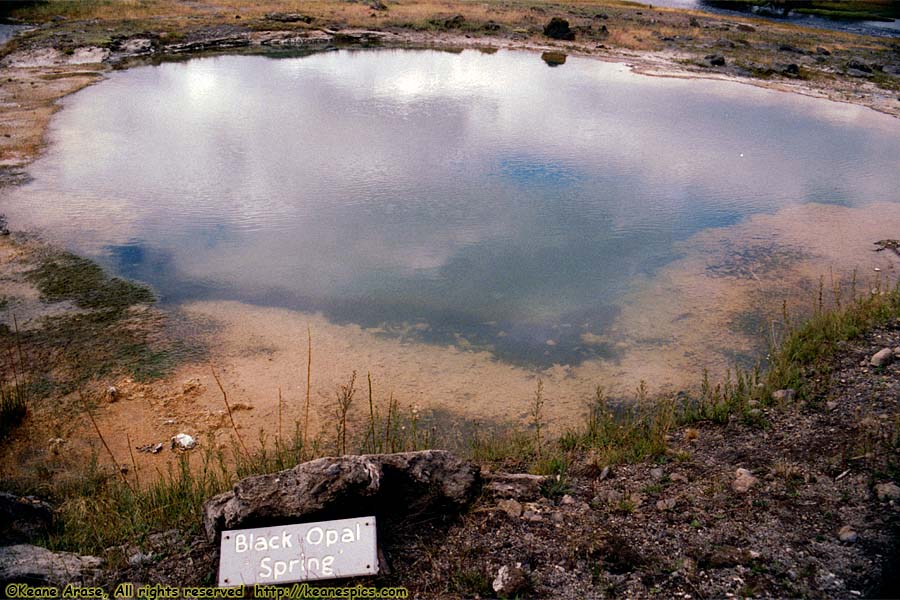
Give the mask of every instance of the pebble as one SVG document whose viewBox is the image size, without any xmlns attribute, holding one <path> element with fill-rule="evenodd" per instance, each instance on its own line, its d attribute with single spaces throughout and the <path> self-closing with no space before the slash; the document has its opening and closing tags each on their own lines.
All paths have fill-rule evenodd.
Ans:
<svg viewBox="0 0 900 600">
<path fill-rule="evenodd" d="M 653 480 L 658 481 L 662 479 L 664 475 L 664 471 L 662 467 L 657 467 L 650 470 L 650 475 Z"/>
<path fill-rule="evenodd" d="M 142 564 L 150 562 L 153 558 L 153 553 L 148 553 L 146 554 L 139 551 L 132 555 L 128 559 L 128 563 L 133 566 L 138 566 Z"/>
<path fill-rule="evenodd" d="M 675 498 L 670 498 L 666 499 L 661 499 L 656 502 L 656 509 L 660 511 L 665 511 L 670 510 L 675 508 L 677 501 Z"/>
<path fill-rule="evenodd" d="M 492 589 L 497 593 L 505 597 L 512 597 L 516 596 L 526 588 L 528 584 L 528 578 L 527 574 L 521 567 L 521 563 L 516 563 L 515 566 L 504 565 L 500 567 L 496 576 L 492 583 Z"/>
<path fill-rule="evenodd" d="M 796 395 L 796 391 L 793 389 L 782 389 L 776 391 L 772 393 L 772 399 L 777 402 L 791 402 L 795 399 Z"/>
<path fill-rule="evenodd" d="M 609 504 L 615 504 L 621 502 L 624 498 L 623 494 L 616 490 L 609 490 L 604 494 L 600 494 L 599 497 L 604 500 Z"/>
<path fill-rule="evenodd" d="M 737 492 L 742 493 L 748 492 L 757 482 L 757 478 L 752 475 L 749 470 L 742 468 L 736 469 L 736 477 L 732 484 L 732 489 Z"/>
<path fill-rule="evenodd" d="M 516 518 L 520 517 L 523 513 L 523 508 L 521 503 L 514 499 L 505 499 L 498 502 L 498 507 L 511 517 Z"/>
<path fill-rule="evenodd" d="M 856 531 L 848 525 L 844 525 L 838 532 L 838 536 L 841 542 L 848 543 L 855 543 L 858 539 L 858 535 Z"/>
<path fill-rule="evenodd" d="M 875 367 L 883 367 L 889 365 L 894 359 L 893 349 L 889 348 L 883 348 L 871 357 L 870 364 Z"/>
<path fill-rule="evenodd" d="M 563 505 L 572 505 L 576 504 L 576 500 L 570 495 L 569 494 L 565 494 L 561 499 L 560 504 Z"/>
<path fill-rule="evenodd" d="M 889 483 L 876 484 L 875 489 L 877 498 L 881 501 L 900 500 L 900 487 L 890 481 Z"/>
</svg>

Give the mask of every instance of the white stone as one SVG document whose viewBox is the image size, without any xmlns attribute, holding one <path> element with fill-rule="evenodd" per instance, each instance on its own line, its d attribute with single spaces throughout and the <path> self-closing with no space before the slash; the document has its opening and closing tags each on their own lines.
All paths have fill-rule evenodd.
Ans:
<svg viewBox="0 0 900 600">
<path fill-rule="evenodd" d="M 180 433 L 172 437 L 172 448 L 178 448 L 184 450 L 189 450 L 195 447 L 197 443 L 194 437 L 184 433 Z"/>
</svg>

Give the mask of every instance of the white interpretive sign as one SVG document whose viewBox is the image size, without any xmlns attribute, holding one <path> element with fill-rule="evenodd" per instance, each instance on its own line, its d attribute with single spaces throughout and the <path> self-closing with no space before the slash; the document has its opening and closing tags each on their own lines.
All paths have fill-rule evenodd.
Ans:
<svg viewBox="0 0 900 600">
<path fill-rule="evenodd" d="M 359 518 L 222 532 L 218 585 L 222 587 L 245 585 L 286 583 L 367 575 L 375 575 L 378 571 L 375 516 Z"/>
</svg>

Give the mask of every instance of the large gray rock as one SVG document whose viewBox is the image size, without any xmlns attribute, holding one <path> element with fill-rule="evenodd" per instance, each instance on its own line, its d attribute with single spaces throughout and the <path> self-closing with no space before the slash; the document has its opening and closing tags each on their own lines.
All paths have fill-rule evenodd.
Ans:
<svg viewBox="0 0 900 600">
<path fill-rule="evenodd" d="M 10 583 L 28 583 L 34 585 L 48 585 L 63 586 L 70 583 L 90 582 L 104 562 L 101 558 L 90 556 L 83 556 L 66 552 L 54 552 L 38 546 L 21 544 L 16 545 L 0 547 L 0 586 Z"/>
<path fill-rule="evenodd" d="M 213 542 L 222 530 L 267 526 L 298 522 L 376 515 L 383 531 L 390 531 L 390 524 L 413 520 L 420 516 L 460 510 L 469 504 L 478 492 L 481 482 L 479 466 L 462 460 L 445 451 L 429 450 L 409 453 L 333 457 L 317 459 L 278 473 L 249 477 L 237 483 L 232 490 L 211 498 L 203 506 L 203 523 L 208 538 Z"/>
</svg>

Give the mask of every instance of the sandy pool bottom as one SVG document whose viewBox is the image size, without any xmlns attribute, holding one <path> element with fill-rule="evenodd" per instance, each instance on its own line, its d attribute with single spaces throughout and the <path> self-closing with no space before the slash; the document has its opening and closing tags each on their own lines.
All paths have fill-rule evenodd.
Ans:
<svg viewBox="0 0 900 600">
<path fill-rule="evenodd" d="M 764 355 L 765 332 L 780 333 L 783 301 L 793 310 L 814 304 L 822 281 L 826 304 L 837 286 L 848 287 L 855 274 L 860 293 L 895 284 L 900 257 L 890 251 L 874 252 L 876 240 L 900 237 L 900 204 L 874 203 L 859 209 L 821 203 L 793 206 L 772 214 L 754 216 L 735 226 L 704 231 L 678 246 L 680 257 L 650 277 L 636 282 L 611 330 L 583 342 L 611 344 L 619 354 L 616 361 L 595 360 L 540 369 L 500 362 L 487 352 L 426 344 L 353 325 L 335 324 L 321 315 L 227 301 L 192 301 L 177 308 L 188 320 L 202 324 L 210 362 L 185 364 L 166 380 L 150 384 L 115 381 L 121 392 L 119 401 L 101 405 L 95 417 L 118 462 L 130 465 L 132 453 L 139 472 L 152 479 L 177 455 L 168 448 L 168 440 L 177 433 L 188 433 L 199 441 L 198 449 L 232 446 L 234 433 L 221 393 L 212 375 L 214 369 L 224 386 L 238 430 L 247 446 L 259 446 L 260 431 L 270 444 L 278 434 L 288 435 L 305 414 L 308 333 L 312 342 L 310 430 L 334 439 L 337 389 L 356 371 L 358 392 L 350 413 L 359 422 L 368 412 L 366 375 L 371 374 L 376 404 L 384 411 L 391 395 L 403 409 L 442 415 L 438 437 L 454 436 L 455 421 L 527 423 L 538 380 L 544 384 L 544 416 L 551 430 L 558 432 L 579 423 L 598 384 L 610 397 L 633 397 L 642 380 L 652 395 L 696 388 L 705 369 L 718 378 L 738 362 L 750 362 Z M 72 459 L 100 446 L 92 426 L 86 418 L 69 420 L 67 454 Z M 166 441 L 166 448 L 158 454 L 138 452 L 134 448 Z"/>
</svg>

